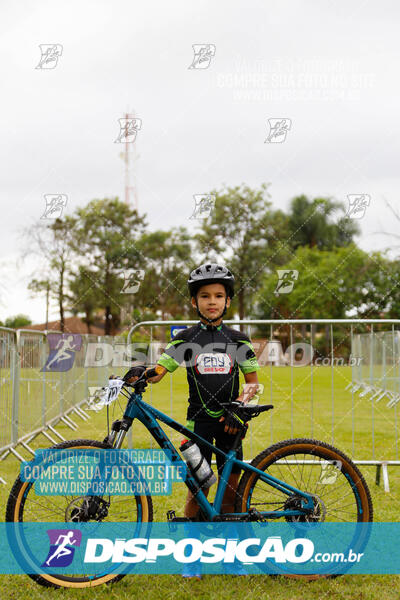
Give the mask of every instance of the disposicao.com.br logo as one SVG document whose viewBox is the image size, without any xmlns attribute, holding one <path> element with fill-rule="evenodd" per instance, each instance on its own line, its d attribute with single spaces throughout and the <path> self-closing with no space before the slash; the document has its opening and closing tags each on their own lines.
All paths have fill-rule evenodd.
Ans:
<svg viewBox="0 0 400 600">
<path fill-rule="evenodd" d="M 20 523 L 0 523 L 0 543 L 3 538 L 3 560 L 0 553 L 0 573 L 41 573 L 82 574 L 95 575 L 99 573 L 174 574 L 181 573 L 185 563 L 201 563 L 203 574 L 222 574 L 227 566 L 244 566 L 247 573 L 306 574 L 375 573 L 398 572 L 396 553 L 393 549 L 398 546 L 398 524 L 348 523 L 316 523 L 180 522 L 165 523 L 140 521 L 115 522 L 73 522 L 60 523 Z"/>
<path fill-rule="evenodd" d="M 203 563 L 231 563 L 237 560 L 245 564 L 262 563 L 269 559 L 273 559 L 277 563 L 304 563 L 311 559 L 314 553 L 314 544 L 311 540 L 304 538 L 294 538 L 284 545 L 281 536 L 270 536 L 264 542 L 259 538 L 251 538 L 242 540 L 222 538 L 210 538 L 204 541 L 194 538 L 184 538 L 177 541 L 170 538 L 153 538 L 149 539 L 141 538 L 121 539 L 113 540 L 109 539 L 89 538 L 87 541 L 84 562 L 101 563 L 110 561 L 114 563 L 125 563 L 156 562 L 159 557 L 170 557 L 178 563 L 190 563 L 199 561 Z M 251 546 L 258 554 L 247 554 Z"/>
</svg>

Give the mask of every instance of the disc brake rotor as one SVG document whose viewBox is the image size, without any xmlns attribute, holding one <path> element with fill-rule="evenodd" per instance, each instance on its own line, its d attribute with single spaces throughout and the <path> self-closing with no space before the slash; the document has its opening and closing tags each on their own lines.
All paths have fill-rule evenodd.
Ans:
<svg viewBox="0 0 400 600">
<path fill-rule="evenodd" d="M 325 505 L 320 497 L 314 494 L 309 494 L 312 498 L 314 506 L 312 512 L 308 512 L 301 515 L 286 516 L 285 519 L 288 522 L 321 522 L 325 520 L 326 514 L 326 509 Z M 304 499 L 299 496 L 291 496 L 285 501 L 284 510 L 298 510 L 302 508 L 302 502 Z"/>
</svg>

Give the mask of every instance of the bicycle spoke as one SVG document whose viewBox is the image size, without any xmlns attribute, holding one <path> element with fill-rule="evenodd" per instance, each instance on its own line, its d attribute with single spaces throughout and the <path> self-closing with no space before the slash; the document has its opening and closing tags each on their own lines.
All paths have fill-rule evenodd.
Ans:
<svg viewBox="0 0 400 600">
<path fill-rule="evenodd" d="M 286 482 L 286 483 L 290 483 L 287 481 L 287 477 L 284 473 L 283 475 L 281 469 L 282 463 L 280 464 L 276 462 L 271 465 L 273 467 L 277 467 L 279 475 L 279 478 L 276 474 L 275 476 L 276 478 Z M 295 488 L 300 489 L 298 484 L 292 473 L 292 476 L 295 482 L 295 485 L 291 487 L 297 487 Z M 287 466 L 291 466 L 286 463 L 286 467 L 285 471 L 288 471 Z M 271 472 L 270 474 L 274 476 Z"/>
<path fill-rule="evenodd" d="M 345 485 L 350 485 L 350 484 L 346 478 L 344 476 L 344 480 L 343 483 L 326 493 L 323 497 L 322 495 L 321 498 L 326 498 L 334 491 L 336 491 L 340 489 Z M 345 497 L 351 493 L 355 494 L 354 493 L 354 491 L 352 487 L 350 486 L 352 488 L 341 498 Z"/>
</svg>

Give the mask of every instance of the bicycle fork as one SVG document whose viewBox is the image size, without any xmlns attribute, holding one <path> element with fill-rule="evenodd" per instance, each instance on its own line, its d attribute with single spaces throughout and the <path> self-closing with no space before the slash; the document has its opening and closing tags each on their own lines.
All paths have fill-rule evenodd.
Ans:
<svg viewBox="0 0 400 600">
<path fill-rule="evenodd" d="M 115 449 L 119 449 L 121 448 L 126 435 L 133 422 L 133 419 L 129 417 L 124 417 L 123 419 L 114 421 L 112 424 L 110 433 L 104 440 L 104 442 L 109 444 Z"/>
</svg>

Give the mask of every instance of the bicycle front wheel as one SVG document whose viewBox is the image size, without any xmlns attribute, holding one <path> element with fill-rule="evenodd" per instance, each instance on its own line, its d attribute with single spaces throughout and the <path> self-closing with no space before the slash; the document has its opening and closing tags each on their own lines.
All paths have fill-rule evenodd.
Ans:
<svg viewBox="0 0 400 600">
<path fill-rule="evenodd" d="M 8 500 L 6 512 L 6 521 L 18 523 L 25 522 L 64 522 L 79 523 L 84 498 L 80 496 L 61 495 L 57 496 L 49 496 L 35 495 L 33 481 L 23 481 L 18 477 L 13 486 Z M 107 496 L 108 503 L 107 512 L 92 519 L 99 522 L 127 522 L 127 531 L 134 533 L 136 524 L 151 522 L 153 517 L 152 497 L 145 495 L 117 495 L 111 497 Z M 102 573 L 97 575 L 81 573 L 81 574 L 62 575 L 55 572 L 28 575 L 39 584 L 48 587 L 58 587 L 78 588 L 91 587 L 120 580 L 125 575 L 114 572 L 104 573 L 104 568 Z M 55 449 L 65 449 L 84 450 L 96 448 L 103 449 L 109 449 L 109 445 L 93 440 L 80 439 L 61 443 L 51 447 Z M 25 555 L 35 557 L 35 548 L 29 548 L 29 541 L 22 537 L 14 542 L 24 546 L 23 550 Z"/>
</svg>

